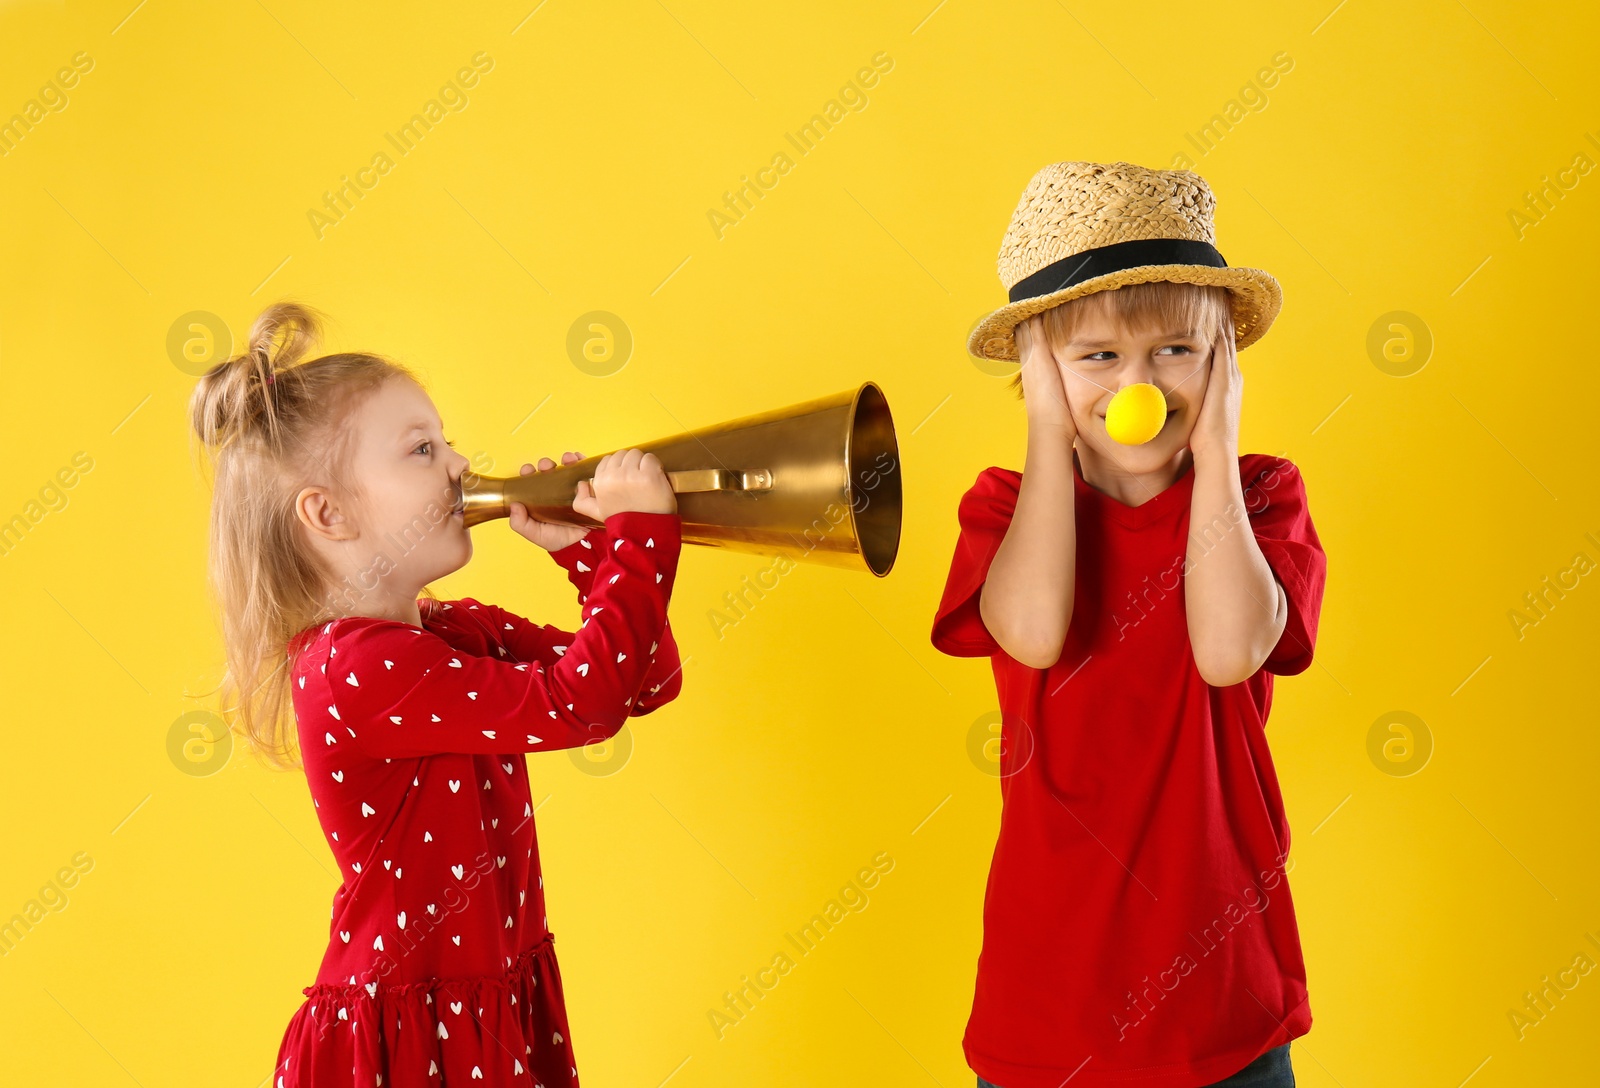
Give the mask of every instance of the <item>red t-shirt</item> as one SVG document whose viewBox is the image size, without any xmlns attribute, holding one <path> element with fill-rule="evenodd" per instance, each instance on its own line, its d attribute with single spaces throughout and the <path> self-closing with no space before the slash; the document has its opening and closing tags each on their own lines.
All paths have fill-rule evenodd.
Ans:
<svg viewBox="0 0 1600 1088">
<path fill-rule="evenodd" d="M 1261 670 L 1238 685 L 1213 688 L 1198 674 L 1188 636 L 1183 582 L 1194 470 L 1139 507 L 1128 506 L 1088 486 L 1074 467 L 1077 553 L 1074 612 L 1059 661 L 1044 671 L 1020 664 L 1001 649 L 979 617 L 978 594 L 1014 512 L 1022 473 L 998 467 L 985 468 L 959 505 L 960 537 L 931 635 L 935 648 L 955 656 L 990 656 L 1001 710 L 1001 825 L 986 888 L 983 942 L 963 1052 L 978 1075 L 1005 1088 L 1099 1087 L 1188 1088 L 1225 1079 L 1265 1051 L 1306 1033 L 1312 1025 L 1296 921 L 1283 864 L 1291 838 L 1265 733 L 1275 674 L 1296 675 L 1311 664 L 1327 566 L 1298 471 L 1284 458 L 1249 453 L 1238 458 L 1249 526 L 1288 599 L 1287 627 Z M 1198 537 L 1213 540 L 1228 527 L 1219 523 Z"/>
</svg>

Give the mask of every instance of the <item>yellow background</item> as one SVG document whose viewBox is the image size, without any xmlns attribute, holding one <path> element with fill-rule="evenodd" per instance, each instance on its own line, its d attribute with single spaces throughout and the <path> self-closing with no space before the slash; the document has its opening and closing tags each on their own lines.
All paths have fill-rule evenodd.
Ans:
<svg viewBox="0 0 1600 1088">
<path fill-rule="evenodd" d="M 210 776 L 168 756 L 168 735 L 221 676 L 220 642 L 205 589 L 206 492 L 190 458 L 184 406 L 194 380 L 167 355 L 167 332 L 182 314 L 213 312 L 240 338 L 264 304 L 294 296 L 334 316 L 328 347 L 379 350 L 420 369 L 459 447 L 498 471 L 573 447 L 591 454 L 877 381 L 895 409 L 905 467 L 905 544 L 888 579 L 804 564 L 719 639 L 710 616 L 766 559 L 686 547 L 671 615 L 687 664 L 682 698 L 628 728 L 633 755 L 613 774 L 589 775 L 563 752 L 531 759 L 544 863 L 583 1082 L 608 1086 L 971 1085 L 961 1053 L 1000 793 L 967 744 L 996 699 L 986 662 L 940 657 L 926 638 L 956 534 L 956 501 L 985 465 L 1022 466 L 1022 406 L 963 350 L 967 329 L 1004 298 L 993 264 L 1005 223 L 1032 172 L 1056 159 L 1192 161 L 1217 193 L 1220 251 L 1280 277 L 1287 302 L 1267 338 L 1246 352 L 1242 450 L 1282 453 L 1301 465 L 1330 568 L 1315 665 L 1279 682 L 1269 732 L 1295 838 L 1292 876 L 1316 1025 L 1292 1050 L 1304 1086 L 1579 1084 L 1600 1063 L 1600 974 L 1588 975 L 1519 1040 L 1508 1013 L 1600 936 L 1596 845 L 1596 576 L 1591 572 L 1519 634 L 1510 613 L 1596 546 L 1594 302 L 1600 174 L 1581 174 L 1538 222 L 1516 228 L 1511 213 L 1580 154 L 1600 163 L 1600 99 L 1592 75 L 1599 22 L 1586 5 L 1296 3 L 1135 6 L 1108 3 L 732 5 L 701 3 L 335 6 L 283 0 L 225 5 L 8 3 L 0 11 L 0 119 L 18 113 L 80 50 L 94 61 L 68 97 L 0 159 L 0 412 L 6 449 L 0 520 L 23 514 L 79 452 L 94 464 L 0 561 L 7 699 L 0 920 L 25 910 L 77 855 L 89 870 L 0 961 L 0 1079 L 10 1084 L 260 1085 L 320 957 L 336 878 L 301 776 L 265 772 L 240 749 Z M 476 530 L 477 558 L 436 590 L 484 597 L 549 623 L 577 614 L 557 566 L 499 522 Z M 881 851 L 895 860 L 870 899 L 719 1040 L 706 1015 Z M 494 60 L 469 97 L 319 240 L 307 215 L 481 50 Z M 717 237 L 706 215 L 881 51 L 893 68 L 741 221 Z M 566 354 L 568 326 L 595 309 L 619 315 L 635 338 L 628 365 L 606 378 L 583 373 Z M 1368 734 L 1393 710 L 1417 715 L 1433 753 L 1412 775 L 1369 755 Z M 1368 331 L 1393 310 L 1434 343 L 1422 369 L 1397 377 L 1375 364 Z M 1245 98 L 1236 123 L 1202 155 L 1189 138 Z M 1256 74 L 1282 52 L 1293 65 L 1268 89 Z"/>
</svg>

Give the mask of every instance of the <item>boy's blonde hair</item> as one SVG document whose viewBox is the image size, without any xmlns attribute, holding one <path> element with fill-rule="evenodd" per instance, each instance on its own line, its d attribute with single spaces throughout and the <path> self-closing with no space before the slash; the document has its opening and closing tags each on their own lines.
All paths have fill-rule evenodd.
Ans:
<svg viewBox="0 0 1600 1088">
<path fill-rule="evenodd" d="M 209 368 L 194 389 L 188 406 L 193 435 L 211 455 L 213 474 L 208 579 L 220 613 L 226 668 L 220 687 L 223 718 L 268 765 L 285 770 L 297 766 L 289 747 L 294 734 L 288 670 L 294 637 L 330 617 L 330 574 L 311 548 L 295 510 L 296 495 L 313 480 L 349 496 L 358 497 L 362 488 L 346 474 L 350 434 L 342 425 L 362 399 L 392 378 L 417 379 L 406 367 L 373 354 L 340 353 L 299 361 L 320 337 L 321 313 L 300 303 L 280 302 L 263 311 L 253 323 L 245 351 Z"/>
<path fill-rule="evenodd" d="M 1092 293 L 1045 310 L 1039 314 L 1047 340 L 1054 351 L 1064 351 L 1084 318 L 1092 314 L 1107 316 L 1119 332 L 1142 326 L 1193 330 L 1208 340 L 1222 330 L 1224 321 L 1232 320 L 1231 296 L 1225 287 L 1165 281 L 1150 281 Z M 1020 400 L 1024 396 L 1020 368 L 1009 384 Z"/>
</svg>

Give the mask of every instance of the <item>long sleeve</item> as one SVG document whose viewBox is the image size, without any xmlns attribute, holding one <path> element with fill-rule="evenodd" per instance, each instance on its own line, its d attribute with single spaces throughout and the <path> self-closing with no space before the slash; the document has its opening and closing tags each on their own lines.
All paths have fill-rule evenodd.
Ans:
<svg viewBox="0 0 1600 1088">
<path fill-rule="evenodd" d="M 629 714 L 636 716 L 645 714 L 671 701 L 680 693 L 682 664 L 669 620 L 664 623 L 660 637 L 649 646 L 650 662 L 638 690 L 628 698 Z M 486 605 L 504 642 L 519 660 L 551 663 L 565 653 L 573 638 L 573 634 L 557 627 L 536 624 L 514 613 Z M 550 552 L 550 557 L 566 571 L 569 580 L 578 592 L 580 605 L 585 604 L 593 588 L 601 558 L 612 546 L 613 537 L 605 526 L 598 526 L 572 544 Z M 620 578 L 619 571 L 606 575 L 607 582 Z"/>
<path fill-rule="evenodd" d="M 451 752 L 495 754 L 576 747 L 614 735 L 630 714 L 630 706 L 650 667 L 651 646 L 661 642 L 681 544 L 679 516 L 628 511 L 614 514 L 605 521 L 610 539 L 593 564 L 596 583 L 584 602 L 580 627 L 547 664 L 536 652 L 522 662 L 464 653 L 430 631 L 394 621 L 360 618 L 339 621 L 325 669 L 334 696 L 327 709 L 329 744 L 349 741 L 370 758 L 397 758 Z"/>
</svg>

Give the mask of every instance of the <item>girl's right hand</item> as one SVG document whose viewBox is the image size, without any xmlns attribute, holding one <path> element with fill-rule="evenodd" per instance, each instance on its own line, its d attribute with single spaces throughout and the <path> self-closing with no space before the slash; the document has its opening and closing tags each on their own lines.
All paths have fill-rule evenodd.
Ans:
<svg viewBox="0 0 1600 1088">
<path fill-rule="evenodd" d="M 1036 426 L 1054 428 L 1062 433 L 1070 446 L 1076 439 L 1076 425 L 1069 409 L 1061 369 L 1050 348 L 1040 315 L 1033 315 L 1017 325 L 1013 331 L 1020 360 L 1025 406 L 1030 427 Z"/>
<path fill-rule="evenodd" d="M 595 466 L 592 489 L 587 480 L 580 481 L 573 508 L 603 521 L 611 514 L 628 511 L 655 513 L 677 513 L 676 495 L 659 460 L 654 454 L 635 449 L 626 449 L 607 454 Z"/>
</svg>

